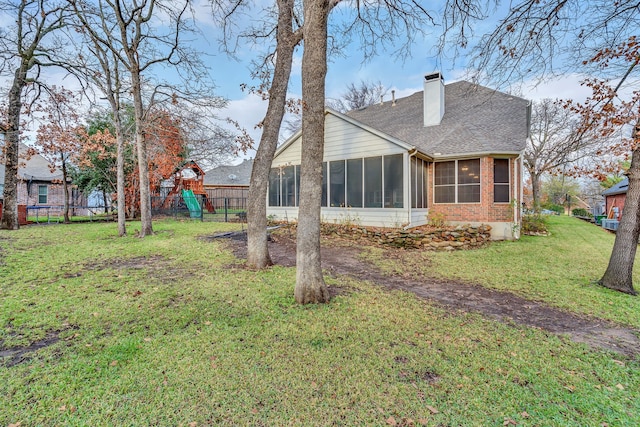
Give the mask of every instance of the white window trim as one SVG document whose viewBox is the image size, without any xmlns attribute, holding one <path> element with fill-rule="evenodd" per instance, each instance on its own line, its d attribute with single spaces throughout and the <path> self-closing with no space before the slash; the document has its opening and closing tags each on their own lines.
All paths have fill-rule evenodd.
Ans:
<svg viewBox="0 0 640 427">
<path fill-rule="evenodd" d="M 493 196 L 493 204 L 500 205 L 510 205 L 512 201 L 512 189 L 513 191 L 512 185 L 513 179 L 511 158 L 493 158 L 494 163 L 493 174 L 493 183 L 494 187 Z M 495 177 L 495 160 L 508 160 L 508 165 L 509 181 L 507 185 L 509 186 L 509 192 L 508 192 L 510 200 L 507 202 L 495 202 L 495 184 L 496 186 Z M 505 185 L 504 183 L 500 183 L 497 185 Z"/>
<path fill-rule="evenodd" d="M 433 163 L 432 189 L 433 191 L 433 203 L 439 205 L 463 204 L 466 205 L 482 205 L 482 195 L 483 185 L 481 176 L 482 172 L 482 158 L 473 157 L 471 158 L 463 158 L 459 159 L 442 161 Z M 460 185 L 465 186 L 477 185 L 475 184 L 458 184 L 458 162 L 467 160 L 479 160 L 479 165 L 480 181 L 478 185 L 480 186 L 480 202 L 458 202 L 458 189 Z M 444 163 L 452 161 L 455 163 L 455 184 L 441 185 L 437 187 L 455 186 L 455 201 L 448 203 L 436 202 L 435 183 L 435 171 L 437 163 Z"/>
</svg>

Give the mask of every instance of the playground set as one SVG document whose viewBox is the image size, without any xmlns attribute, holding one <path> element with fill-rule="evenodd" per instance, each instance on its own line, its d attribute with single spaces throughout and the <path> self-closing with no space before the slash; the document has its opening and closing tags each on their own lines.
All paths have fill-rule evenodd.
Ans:
<svg viewBox="0 0 640 427">
<path fill-rule="evenodd" d="M 201 218 L 203 206 L 210 213 L 215 213 L 215 209 L 204 188 L 204 180 L 205 172 L 200 168 L 196 162 L 189 160 L 175 170 L 173 177 L 173 187 L 164 199 L 162 206 L 163 209 L 169 209 L 173 203 L 181 199 L 188 210 L 191 218 Z"/>
</svg>

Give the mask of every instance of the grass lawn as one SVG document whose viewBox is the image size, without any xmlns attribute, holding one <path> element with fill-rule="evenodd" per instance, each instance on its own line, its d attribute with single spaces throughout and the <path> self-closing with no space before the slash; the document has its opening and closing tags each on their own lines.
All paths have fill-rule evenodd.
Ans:
<svg viewBox="0 0 640 427">
<path fill-rule="evenodd" d="M 85 426 L 120 425 L 428 425 L 635 426 L 640 416 L 640 363 L 615 354 L 592 350 L 540 330 L 498 323 L 473 314 L 452 313 L 406 293 L 392 292 L 344 278 L 326 280 L 343 291 L 328 306 L 297 306 L 293 299 L 295 269 L 278 267 L 258 272 L 244 270 L 222 243 L 197 237 L 238 228 L 239 224 L 166 221 L 154 222 L 156 236 L 116 238 L 116 225 L 100 223 L 26 227 L 16 231 L 0 231 L 0 354 L 9 356 L 23 346 L 41 343 L 42 348 L 19 357 L 3 357 L 0 367 L 0 424 Z M 592 314 L 635 326 L 640 325 L 639 299 L 618 295 L 589 283 L 604 272 L 613 237 L 570 218 L 552 218 L 552 237 L 495 244 L 483 250 L 451 253 L 424 253 L 423 265 L 433 274 L 468 280 L 530 296 L 576 312 Z M 397 269 L 399 265 L 388 262 L 384 268 Z M 129 224 L 131 236 L 136 224 Z"/>
<path fill-rule="evenodd" d="M 524 236 L 518 241 L 495 243 L 483 250 L 444 252 L 422 252 L 408 251 L 397 260 L 385 256 L 380 248 L 368 248 L 363 256 L 390 271 L 406 272 L 408 267 L 421 274 L 478 283 L 486 287 L 510 291 L 522 296 L 570 311 L 589 315 L 640 328 L 640 299 L 605 289 L 595 283 L 605 272 L 614 241 L 615 235 L 587 222 L 567 216 L 549 216 L 548 220 L 551 228 L 551 236 Z M 640 269 L 635 268 L 634 281 L 636 290 L 640 290 Z"/>
</svg>

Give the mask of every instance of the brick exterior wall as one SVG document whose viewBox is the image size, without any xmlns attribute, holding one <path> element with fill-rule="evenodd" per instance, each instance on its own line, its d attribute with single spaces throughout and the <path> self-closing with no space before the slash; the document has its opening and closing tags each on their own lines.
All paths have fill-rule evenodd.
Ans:
<svg viewBox="0 0 640 427">
<path fill-rule="evenodd" d="M 64 205 L 64 188 L 62 184 L 47 182 L 41 182 L 35 181 L 31 182 L 31 187 L 29 192 L 27 191 L 28 187 L 28 183 L 24 181 L 18 181 L 18 204 L 29 206 L 50 206 L 54 210 L 50 213 L 58 213 L 57 210 L 62 212 Z M 75 201 L 72 196 L 75 186 L 69 186 L 70 195 L 69 206 L 87 207 L 87 201 L 85 197 L 77 197 Z M 41 185 L 47 185 L 47 203 L 39 203 L 39 196 L 38 192 Z M 76 208 L 70 211 L 70 215 L 87 215 L 89 210 Z"/>
<path fill-rule="evenodd" d="M 480 203 L 450 203 L 446 204 L 440 203 L 434 203 L 434 163 L 429 164 L 429 173 L 431 180 L 429 195 L 429 205 L 430 213 L 443 214 L 445 221 L 476 222 L 511 222 L 520 220 L 520 209 L 515 210 L 518 217 L 514 219 L 514 208 L 513 203 L 494 203 L 493 166 L 493 158 L 483 156 L 480 160 Z M 520 179 L 519 161 L 512 158 L 510 162 L 510 196 L 513 200 L 514 186 L 517 185 L 517 203 L 522 199 L 521 189 L 517 184 Z"/>
</svg>

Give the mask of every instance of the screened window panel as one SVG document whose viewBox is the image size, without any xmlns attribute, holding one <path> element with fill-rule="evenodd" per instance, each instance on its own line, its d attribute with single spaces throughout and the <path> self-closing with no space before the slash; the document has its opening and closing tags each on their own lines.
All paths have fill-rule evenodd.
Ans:
<svg viewBox="0 0 640 427">
<path fill-rule="evenodd" d="M 434 185 L 455 185 L 455 171 L 456 173 L 455 165 L 455 161 L 448 162 L 441 162 L 435 163 L 435 172 Z"/>
<path fill-rule="evenodd" d="M 385 208 L 403 208 L 403 154 L 384 156 L 384 186 Z"/>
<path fill-rule="evenodd" d="M 363 159 L 351 159 L 347 161 L 347 196 L 346 205 L 349 207 L 363 207 Z"/>
<path fill-rule="evenodd" d="M 299 206 L 300 186 L 300 172 L 301 170 L 300 165 L 296 165 L 295 168 L 295 184 L 296 188 L 295 201 L 295 206 Z"/>
<path fill-rule="evenodd" d="M 494 202 L 499 203 L 510 203 L 510 176 L 509 159 L 494 159 Z"/>
<path fill-rule="evenodd" d="M 458 161 L 458 185 L 469 184 L 480 184 L 480 159 L 473 159 L 471 160 L 462 160 Z"/>
<path fill-rule="evenodd" d="M 330 173 L 329 180 L 330 190 L 329 194 L 330 200 L 330 206 L 335 207 L 345 207 L 345 180 L 346 176 L 345 169 L 345 163 L 344 159 L 339 161 L 335 161 L 329 162 Z"/>
<path fill-rule="evenodd" d="M 280 172 L 279 168 L 271 168 L 269 176 L 269 206 L 280 206 Z"/>
<path fill-rule="evenodd" d="M 365 207 L 379 208 L 382 207 L 382 157 L 364 158 L 364 177 Z"/>
<path fill-rule="evenodd" d="M 327 207 L 327 201 L 328 197 L 327 190 L 327 162 L 323 162 L 322 167 L 322 195 L 321 206 L 323 207 Z"/>
<path fill-rule="evenodd" d="M 282 202 L 282 206 L 295 206 L 295 166 L 288 166 L 283 168 L 281 177 L 282 185 L 281 183 L 282 190 L 282 194 L 281 198 Z"/>
<path fill-rule="evenodd" d="M 455 189 L 456 189 L 454 185 L 448 185 L 446 186 L 438 186 L 434 188 L 434 195 L 435 203 L 455 203 Z"/>
<path fill-rule="evenodd" d="M 499 203 L 510 203 L 510 189 L 509 185 L 501 184 L 495 184 L 494 187 L 494 202 Z"/>
<path fill-rule="evenodd" d="M 423 181 L 422 190 L 422 208 L 427 208 L 428 206 L 428 199 L 427 195 L 428 187 L 428 165 L 427 161 L 422 160 L 422 183 Z"/>
<path fill-rule="evenodd" d="M 509 184 L 510 181 L 509 176 L 509 159 L 494 159 L 494 183 Z"/>
<path fill-rule="evenodd" d="M 458 186 L 458 203 L 480 203 L 480 184 L 477 185 L 464 185 Z"/>
<path fill-rule="evenodd" d="M 418 162 L 422 162 L 415 157 L 411 157 L 411 207 L 416 208 L 420 207 L 421 203 L 419 200 L 420 189 L 421 185 L 421 181 L 418 180 Z M 421 176 L 421 170 L 420 173 Z"/>
</svg>

